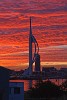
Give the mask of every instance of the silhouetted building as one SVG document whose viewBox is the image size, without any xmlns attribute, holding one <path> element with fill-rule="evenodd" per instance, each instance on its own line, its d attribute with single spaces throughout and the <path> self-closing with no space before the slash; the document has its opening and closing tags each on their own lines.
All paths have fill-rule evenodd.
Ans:
<svg viewBox="0 0 67 100">
<path fill-rule="evenodd" d="M 67 68 L 60 68 L 60 70 L 67 73 Z"/>
<path fill-rule="evenodd" d="M 60 70 L 58 70 L 58 74 L 59 78 L 63 78 L 67 79 L 67 68 L 60 68 Z"/>
<path fill-rule="evenodd" d="M 46 79 L 47 78 L 53 78 L 57 77 L 57 69 L 53 67 L 43 67 L 42 70 L 42 72 Z"/>
<path fill-rule="evenodd" d="M 10 82 L 9 85 L 10 89 L 9 87 L 9 100 L 24 100 L 24 83 L 22 82 Z"/>
<path fill-rule="evenodd" d="M 48 72 L 57 71 L 57 69 L 53 67 L 43 67 L 42 70 L 42 72 Z"/>
<path fill-rule="evenodd" d="M 0 66 L 0 100 L 9 100 L 9 69 L 3 68 L 5 67 Z"/>
</svg>

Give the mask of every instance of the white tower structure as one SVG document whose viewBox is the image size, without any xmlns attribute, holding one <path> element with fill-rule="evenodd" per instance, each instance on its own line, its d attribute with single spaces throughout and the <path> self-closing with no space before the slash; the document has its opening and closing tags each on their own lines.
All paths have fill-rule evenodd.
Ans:
<svg viewBox="0 0 67 100">
<path fill-rule="evenodd" d="M 30 19 L 30 28 L 29 41 L 29 75 L 33 74 L 32 73 L 32 33 L 31 20 L 31 16 Z"/>
<path fill-rule="evenodd" d="M 34 66 L 32 66 L 35 61 L 36 58 L 39 51 L 38 43 L 37 42 L 35 38 L 32 33 L 32 29 L 31 20 L 31 16 L 30 19 L 30 28 L 29 41 L 29 75 L 32 75 L 33 68 L 32 67 Z M 34 53 L 34 57 L 32 57 L 32 43 L 34 43 L 35 49 Z"/>
</svg>

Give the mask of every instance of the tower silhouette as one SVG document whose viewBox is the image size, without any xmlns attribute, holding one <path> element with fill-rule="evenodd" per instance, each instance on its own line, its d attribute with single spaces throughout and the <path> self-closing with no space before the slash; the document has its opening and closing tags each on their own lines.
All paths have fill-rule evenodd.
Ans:
<svg viewBox="0 0 67 100">
<path fill-rule="evenodd" d="M 31 16 L 30 18 L 30 28 L 29 41 L 29 74 L 32 74 L 32 33 L 31 20 Z"/>
<path fill-rule="evenodd" d="M 32 75 L 33 68 L 33 64 L 35 61 L 35 67 L 37 68 L 34 68 L 40 70 L 40 55 L 38 54 L 39 52 L 39 47 L 37 42 L 35 38 L 32 33 L 32 29 L 31 20 L 31 16 L 30 19 L 30 28 L 29 41 L 29 75 Z M 32 45 L 34 42 L 34 50 L 35 48 L 34 52 L 34 56 L 31 54 L 33 53 L 32 50 Z"/>
</svg>

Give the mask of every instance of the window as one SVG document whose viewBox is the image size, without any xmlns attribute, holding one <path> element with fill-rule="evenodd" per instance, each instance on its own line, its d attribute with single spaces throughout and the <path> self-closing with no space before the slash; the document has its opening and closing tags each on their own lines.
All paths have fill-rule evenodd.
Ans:
<svg viewBox="0 0 67 100">
<path fill-rule="evenodd" d="M 18 87 L 14 87 L 14 94 L 20 94 L 20 88 Z"/>
</svg>

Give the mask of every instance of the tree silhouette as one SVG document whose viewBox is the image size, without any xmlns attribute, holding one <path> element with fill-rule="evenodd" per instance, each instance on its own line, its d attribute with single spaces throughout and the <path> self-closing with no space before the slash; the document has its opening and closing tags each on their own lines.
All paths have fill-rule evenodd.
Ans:
<svg viewBox="0 0 67 100">
<path fill-rule="evenodd" d="M 47 82 L 40 82 L 35 85 L 35 87 L 31 88 L 29 91 L 30 97 L 37 98 L 51 98 L 49 97 L 53 98 L 51 97 L 57 97 L 61 96 L 63 92 L 60 88 L 60 87 L 49 81 L 45 81 Z"/>
<path fill-rule="evenodd" d="M 61 88 L 65 91 L 67 91 L 67 79 L 66 81 L 62 83 Z"/>
</svg>

